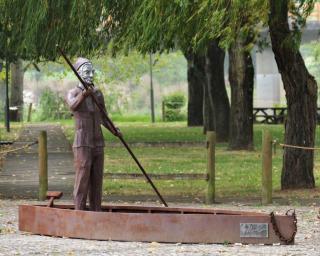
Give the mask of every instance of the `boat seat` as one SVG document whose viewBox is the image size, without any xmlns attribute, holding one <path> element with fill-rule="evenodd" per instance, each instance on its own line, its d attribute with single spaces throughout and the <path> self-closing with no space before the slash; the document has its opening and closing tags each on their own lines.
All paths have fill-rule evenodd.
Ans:
<svg viewBox="0 0 320 256">
<path fill-rule="evenodd" d="M 53 203 L 55 199 L 59 199 L 63 196 L 63 192 L 59 191 L 48 191 L 46 195 L 48 197 L 46 198 L 50 200 L 49 201 L 47 205 L 47 207 L 52 207 L 53 205 Z"/>
</svg>

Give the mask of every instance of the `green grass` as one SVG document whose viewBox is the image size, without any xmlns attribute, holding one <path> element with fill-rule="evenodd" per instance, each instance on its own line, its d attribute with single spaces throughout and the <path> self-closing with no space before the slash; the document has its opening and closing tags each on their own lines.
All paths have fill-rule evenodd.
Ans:
<svg viewBox="0 0 320 256">
<path fill-rule="evenodd" d="M 153 174 L 206 173 L 206 158 L 205 137 L 200 127 L 187 128 L 185 122 L 165 123 L 160 122 L 154 124 L 143 122 L 120 122 L 114 122 L 120 127 L 125 139 L 147 172 Z M 261 149 L 262 133 L 264 129 L 270 130 L 273 136 L 282 142 L 284 133 L 283 125 L 254 125 L 254 151 L 229 151 L 227 143 L 219 143 L 216 147 L 216 195 L 220 198 L 259 198 L 261 189 Z M 139 169 L 124 147 L 116 143 L 119 140 L 104 129 L 105 140 L 107 141 L 105 151 L 105 171 L 115 173 L 140 173 Z M 280 191 L 280 182 L 282 163 L 282 149 L 278 146 L 276 152 L 273 156 L 273 185 L 275 197 L 308 198 L 320 198 L 320 152 L 315 150 L 315 167 L 314 172 L 317 188 L 312 190 Z M 174 196 L 172 197 L 204 198 L 207 184 L 205 180 L 153 180 L 163 197 Z M 143 180 L 132 180 L 104 179 L 104 193 L 112 195 L 145 195 L 154 197 L 154 193 L 150 185 Z M 60 121 L 68 138 L 72 142 L 74 134 L 73 120 Z M 13 132 L 9 134 L 4 132 L 4 127 L 0 126 L 1 140 L 11 140 L 19 130 L 19 125 L 12 125 Z M 317 129 L 316 146 L 320 147 L 320 133 Z M 187 142 L 184 144 L 171 144 L 171 142 Z"/>
<path fill-rule="evenodd" d="M 127 122 L 117 122 L 128 144 L 138 142 L 142 145 L 132 144 L 131 148 L 147 172 L 155 174 L 164 173 L 206 173 L 206 159 L 205 138 L 200 127 L 187 128 L 185 122 L 151 124 L 142 122 L 131 123 Z M 219 143 L 216 147 L 216 192 L 218 197 L 247 198 L 259 198 L 261 189 L 261 150 L 262 134 L 264 129 L 270 130 L 274 138 L 282 142 L 284 133 L 283 125 L 254 125 L 254 151 L 229 151 L 227 143 Z M 169 181 L 155 180 L 153 181 L 164 196 L 203 198 L 206 190 L 206 182 L 202 180 L 173 180 Z M 107 144 L 105 151 L 105 171 L 115 173 L 140 173 L 139 169 L 128 153 L 123 147 Z M 150 185 L 142 180 L 111 180 L 105 179 L 105 193 L 121 195 L 154 195 Z M 303 190 L 287 192 L 280 191 L 280 183 L 282 163 L 282 149 L 277 147 L 276 153 L 273 157 L 273 180 L 274 196 L 279 197 L 315 197 L 320 196 L 318 189 L 312 190 Z M 315 175 L 317 188 L 320 184 L 320 162 L 319 153 L 315 152 Z M 73 124 L 69 123 L 63 126 L 71 141 L 73 137 Z M 115 142 L 119 140 L 105 131 L 104 135 L 107 142 Z M 184 145 L 171 145 L 167 142 L 188 142 Z M 143 145 L 151 142 L 165 143 L 161 145 Z M 319 134 L 318 130 L 316 144 L 320 146 Z M 197 144 L 188 144 L 190 142 Z"/>
<path fill-rule="evenodd" d="M 115 125 L 120 128 L 125 140 L 129 143 L 159 143 L 182 142 L 202 142 L 205 140 L 205 136 L 203 135 L 202 128 L 196 127 L 189 128 L 186 126 L 186 122 L 175 122 L 165 123 L 161 122 L 152 124 L 153 123 L 139 122 L 115 122 Z M 73 122 L 71 121 L 64 121 L 61 123 L 64 127 L 64 130 L 67 137 L 71 142 L 74 135 Z M 111 134 L 107 129 L 103 128 L 104 139 L 108 142 L 119 142 L 119 139 Z"/>
<path fill-rule="evenodd" d="M 127 115 L 125 116 L 117 114 L 113 114 L 111 117 L 114 122 L 134 122 L 132 123 L 140 122 L 151 122 L 151 116 L 149 115 L 142 115 L 138 114 L 134 115 Z M 156 118 L 156 122 L 161 122 L 160 118 Z"/>
<path fill-rule="evenodd" d="M 204 173 L 205 169 L 204 163 L 205 157 L 205 148 L 184 146 L 178 147 L 144 147 L 138 146 L 140 147 L 131 147 L 134 153 L 141 163 L 149 173 L 155 173 L 153 174 L 162 173 Z M 106 155 L 106 163 L 105 170 L 109 172 L 118 173 L 135 173 L 140 172 L 135 162 L 131 158 L 126 149 L 122 147 L 118 147 L 110 148 L 106 147 L 105 151 Z"/>
<path fill-rule="evenodd" d="M 11 141 L 16 140 L 22 127 L 22 123 L 12 122 L 10 124 L 10 132 L 7 132 L 5 127 L 4 124 L 0 124 L 0 141 Z"/>
<path fill-rule="evenodd" d="M 229 151 L 224 147 L 219 146 L 216 151 L 216 190 L 218 195 L 223 197 L 242 196 L 254 196 L 260 193 L 261 167 L 261 156 L 259 151 L 253 151 L 249 152 L 243 151 Z M 171 147 L 167 146 L 165 147 L 140 147 L 132 148 L 135 154 L 147 172 L 151 174 L 168 173 L 206 173 L 206 147 L 194 146 Z M 105 171 L 115 173 L 137 173 L 141 172 L 125 150 L 124 148 L 105 148 L 105 154 L 106 158 L 105 163 Z M 195 181 L 189 180 L 183 181 L 154 181 L 161 188 L 165 195 L 174 195 L 178 196 L 189 195 L 200 197 L 203 196 L 206 188 L 206 182 L 199 180 Z M 105 183 L 109 193 L 113 194 L 129 194 L 138 193 L 142 191 L 150 193 L 149 185 L 142 182 L 123 180 L 106 180 Z M 280 177 L 281 153 L 280 150 L 274 158 L 273 171 L 273 186 L 276 190 L 280 188 Z M 133 189 L 136 185 L 137 192 Z M 165 186 L 170 183 L 169 187 Z"/>
<path fill-rule="evenodd" d="M 7 132 L 5 126 L 2 124 L 0 124 L 0 141 L 12 141 L 16 140 L 22 127 L 22 125 L 23 124 L 19 123 L 12 122 L 10 125 L 10 132 Z M 0 171 L 3 164 L 4 159 L 4 155 L 2 153 L 1 155 L 1 151 L 6 150 L 6 149 L 11 146 L 4 145 L 0 145 Z"/>
</svg>

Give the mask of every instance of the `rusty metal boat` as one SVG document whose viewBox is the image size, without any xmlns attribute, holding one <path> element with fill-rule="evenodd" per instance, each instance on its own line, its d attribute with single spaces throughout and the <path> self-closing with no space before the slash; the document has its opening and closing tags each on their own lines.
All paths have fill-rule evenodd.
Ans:
<svg viewBox="0 0 320 256">
<path fill-rule="evenodd" d="M 19 230 L 48 236 L 104 240 L 158 242 L 181 243 L 233 243 L 256 244 L 293 244 L 297 226 L 295 214 L 277 215 L 253 212 L 222 210 L 203 208 L 165 207 L 126 205 L 107 205 L 102 207 L 102 211 L 98 212 L 74 210 L 73 205 L 54 205 L 52 196 L 47 205 L 19 205 Z"/>
</svg>

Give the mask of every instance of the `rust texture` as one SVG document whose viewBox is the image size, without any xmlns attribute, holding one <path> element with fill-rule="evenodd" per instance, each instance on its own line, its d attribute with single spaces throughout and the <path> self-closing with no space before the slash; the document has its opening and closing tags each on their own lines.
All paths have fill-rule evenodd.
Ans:
<svg viewBox="0 0 320 256">
<path fill-rule="evenodd" d="M 102 212 L 97 212 L 74 210 L 73 206 L 69 205 L 56 205 L 53 207 L 48 207 L 41 205 L 21 205 L 19 208 L 19 230 L 44 235 L 64 237 L 103 240 L 160 242 L 181 243 L 224 243 L 267 244 L 279 243 L 284 244 L 274 230 L 271 222 L 271 218 L 269 214 L 251 212 L 218 210 L 210 209 L 159 207 L 136 206 L 120 205 L 110 205 L 102 207 Z M 267 224 L 268 228 L 268 235 L 265 237 L 240 237 L 240 223 L 260 223 Z M 292 237 L 296 228 L 293 216 L 281 215 L 273 215 L 277 223 L 278 231 L 285 237 Z"/>
</svg>

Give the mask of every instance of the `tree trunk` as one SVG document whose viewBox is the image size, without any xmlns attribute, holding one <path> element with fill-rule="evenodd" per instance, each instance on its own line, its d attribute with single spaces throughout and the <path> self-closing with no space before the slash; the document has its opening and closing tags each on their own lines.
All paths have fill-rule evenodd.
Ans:
<svg viewBox="0 0 320 256">
<path fill-rule="evenodd" d="M 10 100 L 11 106 L 14 106 L 18 108 L 17 110 L 12 110 L 11 113 L 11 118 L 9 118 L 13 121 L 22 121 L 23 117 L 23 85 L 24 73 L 22 65 L 22 60 L 19 60 L 12 64 L 11 65 L 11 91 Z"/>
<path fill-rule="evenodd" d="M 214 131 L 216 131 L 217 137 L 217 141 L 223 142 L 228 141 L 229 133 L 229 128 L 230 108 L 229 101 L 226 90 L 224 78 L 224 63 L 225 53 L 218 45 L 218 41 L 212 41 L 208 46 L 206 57 L 206 69 L 207 86 L 208 98 L 207 100 L 213 108 L 213 114 L 209 116 L 215 119 L 209 124 L 214 124 Z M 209 126 L 204 129 L 208 130 Z"/>
<path fill-rule="evenodd" d="M 188 126 L 202 126 L 203 124 L 203 83 L 205 83 L 204 74 L 205 76 L 204 67 L 204 57 L 198 54 L 192 52 L 185 55 L 188 65 L 187 77 L 188 79 L 188 107 L 187 122 Z"/>
<path fill-rule="evenodd" d="M 207 80 L 203 83 L 203 117 L 204 121 L 203 130 L 205 135 L 207 131 L 216 131 L 216 127 L 215 123 L 216 121 L 215 117 L 213 101 L 212 96 L 209 91 L 209 88 Z M 207 76 L 207 71 L 205 71 L 204 78 L 208 77 Z M 203 59 L 204 61 L 205 64 L 205 59 Z"/>
<path fill-rule="evenodd" d="M 197 105 L 198 110 L 201 114 L 202 124 L 204 129 L 204 133 L 206 133 L 206 131 L 214 131 L 215 129 L 215 125 L 214 112 L 213 107 L 212 100 L 210 100 L 210 96 L 207 83 L 205 65 L 206 61 L 205 59 L 205 55 L 200 53 L 193 53 L 192 61 L 194 65 L 196 68 L 196 74 L 197 88 L 198 92 L 200 91 L 199 97 L 202 96 L 202 98 L 197 98 L 197 100 L 200 105 L 201 102 L 201 106 Z M 190 85 L 189 83 L 189 87 L 190 89 Z"/>
<path fill-rule="evenodd" d="M 231 110 L 230 127 L 229 148 L 233 150 L 239 150 L 243 149 L 248 150 L 253 150 L 253 97 L 254 75 L 254 70 L 251 56 L 249 52 L 243 50 L 246 44 L 245 40 L 238 36 L 234 44 L 229 48 L 229 79 L 231 90 Z"/>
<path fill-rule="evenodd" d="M 306 67 L 303 59 L 296 45 L 297 43 L 292 32 L 290 31 L 288 23 L 288 1 L 270 0 L 270 13 L 269 24 L 272 47 L 280 74 L 284 85 L 288 107 L 287 118 L 285 126 L 285 144 L 310 147 L 314 147 L 315 139 L 316 118 L 317 104 L 317 85 L 314 77 L 310 75 Z M 283 158 L 283 164 L 281 180 L 281 189 L 302 188 L 314 188 L 315 184 L 313 169 L 314 154 L 312 150 L 285 148 Z"/>
</svg>

